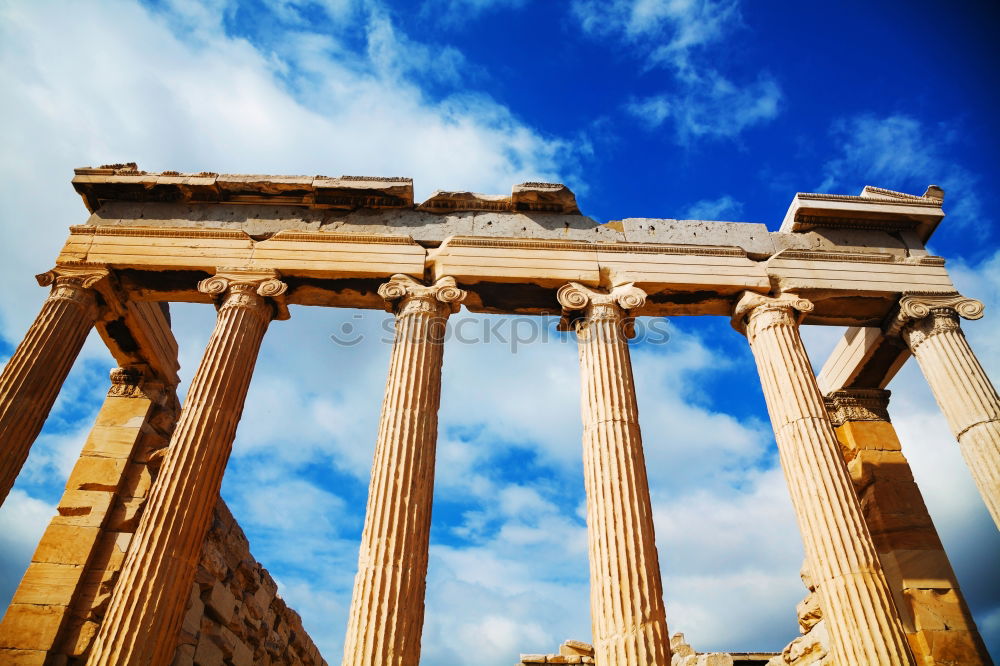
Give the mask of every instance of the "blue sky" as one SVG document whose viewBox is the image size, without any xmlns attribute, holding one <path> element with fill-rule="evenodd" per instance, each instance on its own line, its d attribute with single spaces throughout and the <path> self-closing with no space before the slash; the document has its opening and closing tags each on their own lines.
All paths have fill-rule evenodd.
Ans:
<svg viewBox="0 0 1000 666">
<path fill-rule="evenodd" d="M 739 0 L 575 0 L 532 3 L 521 0 L 292 0 L 238 3 L 227 0 L 92 3 L 0 2 L 0 130 L 5 150 L 0 160 L 0 267 L 7 287 L 0 303 L 0 353 L 9 356 L 45 297 L 30 276 L 49 268 L 69 225 L 84 222 L 87 213 L 68 184 L 74 166 L 134 160 L 147 170 L 412 176 L 419 200 L 437 188 L 506 193 L 514 182 L 549 179 L 571 185 L 584 212 L 601 222 L 626 217 L 699 218 L 762 222 L 775 231 L 795 191 L 855 193 L 866 183 L 920 194 L 930 182 L 945 187 L 947 216 L 932 241 L 963 292 L 987 303 L 987 316 L 965 327 L 987 371 L 1000 378 L 1000 340 L 990 332 L 1000 307 L 1000 252 L 996 217 L 998 165 L 996 8 L 989 3 L 786 3 Z M 510 324 L 481 316 L 509 339 L 449 346 L 446 350 L 423 664 L 512 663 L 518 652 L 550 652 L 565 638 L 589 639 L 577 368 L 573 343 L 556 335 L 510 349 Z M 700 649 L 778 650 L 796 635 L 794 604 L 805 594 L 797 574 L 803 556 L 756 375 L 745 341 L 721 318 L 675 318 L 667 345 L 636 344 L 633 355 L 670 628 Z M 252 543 L 330 662 L 339 662 L 389 347 L 382 339 L 385 314 L 299 308 L 271 327 L 265 342 L 222 491 Z M 981 629 L 995 655 L 1000 654 L 1000 541 L 924 381 L 911 362 L 893 384 L 893 420 Z M 0 601 L 12 594 L 102 399 L 111 360 L 92 336 L 0 517 Z M 212 308 L 188 305 L 173 308 L 185 390 L 212 328 Z M 808 327 L 803 336 L 819 366 L 841 331 Z M 336 346 L 329 337 L 347 323 L 366 336 L 357 347 Z"/>
</svg>

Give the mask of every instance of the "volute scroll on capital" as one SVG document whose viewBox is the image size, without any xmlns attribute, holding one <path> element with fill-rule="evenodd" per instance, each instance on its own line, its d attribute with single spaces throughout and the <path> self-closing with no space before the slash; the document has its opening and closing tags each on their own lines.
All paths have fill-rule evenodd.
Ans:
<svg viewBox="0 0 1000 666">
<path fill-rule="evenodd" d="M 405 312 L 419 311 L 449 314 L 459 311 L 461 302 L 465 299 L 467 292 L 459 288 L 453 277 L 445 276 L 428 286 L 408 275 L 396 274 L 378 288 L 378 293 L 385 301 L 385 310 L 399 315 Z"/>
<path fill-rule="evenodd" d="M 619 321 L 623 324 L 626 337 L 632 337 L 634 333 L 634 323 L 627 313 L 640 308 L 646 303 L 647 293 L 632 283 L 625 283 L 614 287 L 607 291 L 591 288 L 576 282 L 569 282 L 558 289 L 556 297 L 563 310 L 558 330 L 565 331 L 575 330 L 586 321 L 605 319 Z"/>
<path fill-rule="evenodd" d="M 59 265 L 50 270 L 35 276 L 37 283 L 41 286 L 51 286 L 51 292 L 49 298 L 72 301 L 86 308 L 96 307 L 98 302 L 95 288 L 110 276 L 110 272 L 106 267 L 98 265 Z M 98 316 L 95 308 L 93 315 Z"/>
<path fill-rule="evenodd" d="M 814 309 L 813 303 L 794 294 L 784 293 L 773 296 L 748 291 L 744 291 L 737 298 L 731 319 L 731 324 L 734 329 L 743 334 L 747 334 L 748 325 L 752 319 L 767 315 L 769 320 L 760 322 L 765 327 L 782 324 L 791 325 L 798 325 L 805 316 Z"/>
<path fill-rule="evenodd" d="M 258 271 L 235 269 L 219 269 L 214 276 L 201 280 L 198 284 L 198 290 L 215 298 L 218 308 L 231 307 L 244 307 L 252 309 L 273 309 L 273 319 L 287 320 L 290 316 L 283 297 L 287 289 L 287 284 L 281 281 L 275 271 Z"/>
<path fill-rule="evenodd" d="M 982 302 L 954 292 L 906 292 L 900 298 L 897 306 L 889 316 L 883 328 L 886 335 L 892 337 L 918 333 L 913 330 L 918 323 L 930 322 L 922 327 L 926 329 L 913 336 L 923 339 L 938 332 L 959 328 L 958 319 L 962 318 L 970 320 L 980 319 L 985 311 Z"/>
</svg>

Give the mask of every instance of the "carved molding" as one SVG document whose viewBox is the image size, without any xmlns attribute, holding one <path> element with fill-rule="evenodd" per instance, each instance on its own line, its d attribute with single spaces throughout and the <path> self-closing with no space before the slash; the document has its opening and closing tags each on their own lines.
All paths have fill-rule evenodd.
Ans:
<svg viewBox="0 0 1000 666">
<path fill-rule="evenodd" d="M 902 294 L 897 306 L 884 323 L 883 329 L 887 337 L 902 337 L 912 351 L 928 338 L 943 332 L 960 329 L 959 318 L 974 320 L 983 317 L 984 306 L 981 301 L 963 296 L 957 292 L 933 292 L 913 291 Z"/>
<path fill-rule="evenodd" d="M 651 254 L 684 255 L 713 256 L 743 258 L 747 258 L 747 251 L 741 248 L 732 248 L 709 246 L 687 245 L 651 244 L 619 243 L 608 243 L 605 241 L 595 247 L 599 252 L 618 253 Z"/>
<path fill-rule="evenodd" d="M 798 250 L 790 249 L 781 251 L 772 258 L 775 259 L 794 259 L 823 262 L 877 263 L 918 265 L 925 266 L 945 266 L 945 259 L 938 256 L 900 256 L 884 253 L 878 253 L 823 252 L 811 250 Z"/>
<path fill-rule="evenodd" d="M 506 239 L 483 237 L 465 237 L 451 237 L 442 249 L 457 247 L 485 248 L 490 247 L 537 250 L 576 250 L 586 252 L 650 254 L 717 256 L 741 258 L 747 258 L 747 252 L 740 248 L 732 248 L 709 246 L 642 243 L 594 242 L 585 240 L 575 241 L 565 241 L 545 239 Z"/>
<path fill-rule="evenodd" d="M 296 241 L 338 243 L 390 244 L 397 245 L 419 245 L 409 236 L 399 236 L 372 234 L 353 234 L 319 231 L 311 233 L 307 232 L 282 230 L 272 236 L 267 240 Z"/>
<path fill-rule="evenodd" d="M 890 397 L 890 391 L 878 389 L 845 389 L 832 392 L 824 399 L 833 426 L 840 426 L 847 422 L 858 421 L 879 421 L 890 422 L 888 411 L 888 405 Z"/>
<path fill-rule="evenodd" d="M 744 291 L 739 296 L 734 307 L 731 322 L 732 328 L 747 336 L 749 323 L 755 319 L 755 328 L 759 330 L 776 325 L 798 325 L 804 316 L 813 310 L 814 306 L 812 302 L 793 294 L 784 293 L 774 297 L 761 294 L 754 292 Z"/>
<path fill-rule="evenodd" d="M 442 277 L 432 285 L 428 286 L 405 274 L 396 274 L 378 288 L 378 293 L 386 302 L 386 310 L 394 313 L 398 317 L 409 313 L 427 312 L 445 316 L 458 311 L 461 303 L 468 293 L 457 287 L 455 279 L 449 276 Z"/>
<path fill-rule="evenodd" d="M 329 243 L 361 243 L 403 245 L 417 245 L 410 236 L 402 236 L 371 234 L 351 234 L 320 231 L 312 232 L 283 230 L 262 241 L 256 241 L 244 231 L 219 229 L 209 230 L 187 227 L 169 227 L 159 228 L 128 226 L 111 226 L 78 225 L 70 227 L 71 235 L 83 235 L 121 237 L 140 237 L 218 239 L 239 240 L 257 242 L 264 242 L 268 240 L 299 241 Z"/>
<path fill-rule="evenodd" d="M 832 226 L 856 229 L 880 231 L 904 231 L 914 229 L 915 223 L 911 220 L 880 220 L 874 221 L 870 218 L 796 213 L 795 220 L 798 231 L 809 231 L 815 228 L 822 228 Z M 878 199 L 865 199 L 865 203 L 879 203 Z M 899 201 L 891 203 L 899 204 Z"/>
<path fill-rule="evenodd" d="M 834 252 L 821 252 L 805 250 L 784 250 L 773 258 L 778 259 L 797 259 L 815 261 L 866 263 L 897 263 L 897 259 L 894 255 L 888 254 L 862 253 Z"/>
<path fill-rule="evenodd" d="M 871 193 L 890 200 L 910 200 L 918 202 L 926 201 L 928 197 L 924 196 L 911 194 L 885 188 L 875 187 L 877 186 L 866 185 L 863 189 L 863 193 Z M 871 198 L 869 197 L 861 197 L 864 198 Z"/>
<path fill-rule="evenodd" d="M 864 203 L 879 203 L 899 205 L 901 204 L 936 208 L 940 208 L 941 204 L 941 200 L 929 198 L 908 198 L 915 195 L 906 195 L 906 198 L 890 195 L 884 195 L 881 197 L 865 197 L 854 195 L 846 195 L 819 193 L 797 193 L 796 198 L 804 200 L 817 200 L 846 201 Z M 889 190 L 884 190 L 884 192 L 892 192 Z"/>
<path fill-rule="evenodd" d="M 167 227 L 163 228 L 108 225 L 95 226 L 87 225 L 78 225 L 70 228 L 72 234 L 118 237 L 147 237 L 180 238 L 252 240 L 248 234 L 241 230 L 228 230 L 222 229 L 208 230 L 195 228 L 177 227 Z"/>
</svg>

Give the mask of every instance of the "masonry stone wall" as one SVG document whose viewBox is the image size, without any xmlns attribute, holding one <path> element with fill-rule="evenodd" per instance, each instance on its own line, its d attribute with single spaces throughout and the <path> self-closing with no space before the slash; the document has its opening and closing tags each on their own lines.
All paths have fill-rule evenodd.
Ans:
<svg viewBox="0 0 1000 666">
<path fill-rule="evenodd" d="M 303 627 L 298 613 L 287 606 L 278 594 L 277 585 L 266 569 L 251 556 L 248 540 L 221 498 L 215 510 L 212 525 L 206 537 L 174 660 L 174 666 L 229 664 L 236 666 L 282 664 L 322 665 L 326 663 Z"/>
<path fill-rule="evenodd" d="M 149 386 L 138 388 L 138 376 L 119 370 L 112 371 L 112 386 L 67 483 L 66 489 L 0 625 L 0 664 L 22 666 L 64 665 L 79 666 L 87 661 L 150 493 L 157 480 L 179 407 L 175 394 Z M 280 598 L 275 581 L 251 554 L 247 538 L 220 497 L 202 547 L 201 557 L 173 664 L 181 666 L 300 664 L 310 666 L 326 663 L 303 628 L 299 615 Z"/>
</svg>

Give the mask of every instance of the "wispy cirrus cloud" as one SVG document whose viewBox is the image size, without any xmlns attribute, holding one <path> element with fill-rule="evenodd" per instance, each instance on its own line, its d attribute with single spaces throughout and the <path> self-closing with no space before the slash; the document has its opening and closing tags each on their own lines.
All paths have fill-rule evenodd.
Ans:
<svg viewBox="0 0 1000 666">
<path fill-rule="evenodd" d="M 647 67 L 670 67 L 682 77 L 690 76 L 694 70 L 704 69 L 698 59 L 705 48 L 720 41 L 742 25 L 740 0 L 611 0 L 606 2 L 598 0 L 574 0 L 572 10 L 584 30 L 595 35 L 621 35 L 633 45 L 645 60 Z"/>
<path fill-rule="evenodd" d="M 715 70 L 704 72 L 693 72 L 679 84 L 678 90 L 633 100 L 626 105 L 625 110 L 648 129 L 654 130 L 669 122 L 673 125 L 678 141 L 686 144 L 698 139 L 732 139 L 751 127 L 770 120 L 777 116 L 782 95 L 779 86 L 774 78 L 762 73 L 756 81 L 739 86 Z"/>
</svg>

